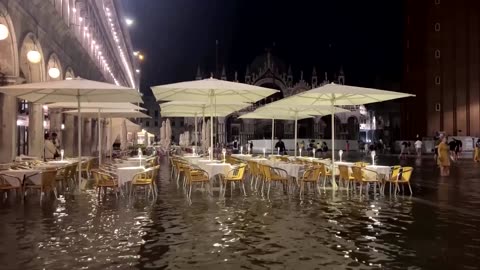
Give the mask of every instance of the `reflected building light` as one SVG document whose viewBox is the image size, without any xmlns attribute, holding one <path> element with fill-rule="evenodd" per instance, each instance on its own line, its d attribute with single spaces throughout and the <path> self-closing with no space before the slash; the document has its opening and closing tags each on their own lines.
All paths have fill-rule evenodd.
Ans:
<svg viewBox="0 0 480 270">
<path fill-rule="evenodd" d="M 81 17 L 79 17 L 79 21 L 82 22 L 83 20 L 83 18 Z"/>
<path fill-rule="evenodd" d="M 60 71 L 57 67 L 53 67 L 48 70 L 48 72 L 49 76 L 54 79 L 58 78 L 60 75 Z"/>
<path fill-rule="evenodd" d="M 39 52 L 34 49 L 32 50 L 30 50 L 27 54 L 27 58 L 29 61 L 30 62 L 35 64 L 40 62 L 41 60 L 41 56 L 40 52 Z"/>
<path fill-rule="evenodd" d="M 76 7 L 72 8 L 73 13 L 74 13 L 78 10 L 75 8 Z"/>
<path fill-rule="evenodd" d="M 4 40 L 8 38 L 9 34 L 9 30 L 7 26 L 3 24 L 0 24 L 0 40 Z"/>
</svg>

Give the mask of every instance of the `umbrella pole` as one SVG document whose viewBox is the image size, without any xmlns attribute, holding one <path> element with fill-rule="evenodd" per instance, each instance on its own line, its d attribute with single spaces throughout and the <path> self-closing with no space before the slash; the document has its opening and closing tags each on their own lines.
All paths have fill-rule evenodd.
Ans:
<svg viewBox="0 0 480 270">
<path fill-rule="evenodd" d="M 206 131 L 205 127 L 206 129 L 205 120 L 205 108 L 203 108 L 202 111 L 202 150 L 203 148 L 205 152 L 206 151 L 205 146 L 206 141 L 203 135 L 205 133 L 206 135 Z"/>
<path fill-rule="evenodd" d="M 334 120 L 335 114 L 335 101 L 334 97 L 331 101 L 331 110 L 332 108 L 331 117 L 331 125 L 332 131 L 331 129 L 332 139 L 332 163 L 331 161 L 332 166 L 331 170 L 332 174 L 332 177 L 331 182 L 333 190 L 339 189 L 338 188 L 335 181 L 335 118 Z"/>
<path fill-rule="evenodd" d="M 274 152 L 274 143 L 275 127 L 275 120 L 276 119 L 272 118 L 272 132 L 271 147 L 271 153 L 273 156 Z"/>
<path fill-rule="evenodd" d="M 100 113 L 100 109 L 98 109 L 97 117 L 98 121 L 97 120 L 98 137 L 98 151 L 99 151 L 98 155 L 99 161 L 99 165 L 101 165 L 102 159 L 101 161 L 102 141 L 101 122 Z"/>
<path fill-rule="evenodd" d="M 210 159 L 213 160 L 213 154 L 214 150 L 213 141 L 213 113 L 210 114 L 210 119 L 211 123 L 210 128 L 211 133 L 210 140 L 211 153 L 210 154 Z M 214 105 L 213 104 L 213 94 L 211 91 L 210 96 L 210 106 Z"/>
<path fill-rule="evenodd" d="M 194 136 L 195 140 L 195 146 L 197 146 L 197 113 L 195 113 L 195 131 L 194 135 L 195 137 Z"/>
<path fill-rule="evenodd" d="M 113 134 L 112 129 L 112 118 L 110 118 L 109 127 L 111 128 L 109 129 L 110 137 L 109 135 L 110 140 L 109 144 L 110 148 L 110 162 L 112 159 L 113 145 L 112 132 Z"/>
<path fill-rule="evenodd" d="M 80 90 L 77 90 L 77 95 L 78 119 L 77 118 L 78 122 L 78 173 L 79 191 L 82 178 L 81 177 L 82 161 L 81 156 L 82 136 L 82 124 L 81 113 L 80 94 Z"/>
<path fill-rule="evenodd" d="M 295 112 L 295 116 L 294 135 L 295 140 L 294 141 L 294 152 L 295 150 L 294 157 L 298 156 L 297 155 L 297 127 L 298 123 L 297 125 L 298 112 Z"/>
</svg>

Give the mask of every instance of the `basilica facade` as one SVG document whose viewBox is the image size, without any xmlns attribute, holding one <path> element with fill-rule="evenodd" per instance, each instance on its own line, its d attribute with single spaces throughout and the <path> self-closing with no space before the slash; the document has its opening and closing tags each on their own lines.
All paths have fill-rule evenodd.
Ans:
<svg viewBox="0 0 480 270">
<path fill-rule="evenodd" d="M 226 67 L 222 68 L 220 79 L 238 82 L 280 90 L 279 92 L 241 111 L 234 113 L 227 117 L 219 118 L 217 125 L 218 143 L 226 143 L 238 139 L 241 143 L 245 143 L 249 140 L 271 138 L 271 132 L 272 124 L 271 120 L 251 119 L 239 119 L 240 115 L 250 112 L 263 105 L 295 94 L 315 88 L 327 83 L 334 82 L 338 84 L 345 84 L 345 75 L 341 67 L 337 74 L 333 74 L 330 79 L 327 72 L 320 75 L 313 66 L 310 78 L 305 77 L 303 71 L 299 72 L 299 77 L 295 77 L 291 67 L 286 65 L 282 60 L 269 51 L 256 57 L 251 64 L 247 66 L 244 76 L 240 78 L 239 73 L 235 72 L 233 78 L 227 78 Z M 360 127 L 364 130 L 370 126 L 371 118 L 363 106 L 348 106 L 349 112 L 335 115 L 335 132 L 337 139 L 356 140 L 362 139 Z M 298 121 L 298 138 L 331 139 L 331 116 L 318 116 L 313 118 Z M 275 125 L 276 138 L 289 139 L 294 137 L 294 122 L 276 120 Z M 196 76 L 197 81 L 212 76 L 208 73 L 203 73 L 199 67 Z M 193 129 L 194 119 L 185 118 L 186 128 Z"/>
</svg>

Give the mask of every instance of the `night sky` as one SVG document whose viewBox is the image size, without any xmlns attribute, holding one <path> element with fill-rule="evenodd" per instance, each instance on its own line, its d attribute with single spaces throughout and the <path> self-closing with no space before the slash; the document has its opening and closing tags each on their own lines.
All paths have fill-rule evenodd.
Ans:
<svg viewBox="0 0 480 270">
<path fill-rule="evenodd" d="M 299 77 L 300 70 L 304 70 L 305 77 L 309 78 L 314 65 L 322 79 L 324 71 L 336 72 L 341 65 L 344 69 L 347 84 L 352 85 L 379 87 L 398 86 L 401 80 L 402 60 L 402 36 L 403 8 L 401 0 L 380 0 L 358 1 L 339 0 L 331 1 L 295 1 L 207 0 L 122 0 L 126 14 L 136 20 L 130 31 L 134 48 L 143 52 L 147 58 L 142 65 L 142 89 L 155 85 L 194 79 L 198 64 L 204 72 L 215 71 L 215 40 L 219 40 L 219 58 L 220 66 L 225 65 L 230 81 L 236 69 L 239 73 L 239 78 L 242 82 L 246 66 L 251 63 L 256 56 L 265 52 L 266 48 L 270 48 L 273 54 L 292 66 L 295 82 Z"/>
</svg>

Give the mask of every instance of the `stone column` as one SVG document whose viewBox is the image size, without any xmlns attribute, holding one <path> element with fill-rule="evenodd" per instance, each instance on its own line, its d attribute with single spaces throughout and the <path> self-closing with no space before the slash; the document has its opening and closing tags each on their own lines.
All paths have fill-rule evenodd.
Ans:
<svg viewBox="0 0 480 270">
<path fill-rule="evenodd" d="M 43 157 L 43 147 L 44 143 L 43 123 L 44 119 L 43 114 L 43 107 L 41 104 L 37 104 L 29 103 L 29 115 L 28 138 L 28 142 L 29 156 Z"/>
<path fill-rule="evenodd" d="M 69 157 L 73 157 L 75 156 L 76 148 L 76 142 L 75 138 L 77 133 L 75 127 L 75 118 L 73 115 L 67 114 L 65 116 L 65 128 L 62 132 L 62 135 L 63 141 L 61 141 L 63 147 L 65 151 L 65 156 Z"/>
<path fill-rule="evenodd" d="M 16 152 L 17 127 L 16 123 L 17 117 L 17 109 L 18 103 L 17 98 L 10 96 L 0 94 L 0 163 L 7 163 L 15 160 Z"/>
<path fill-rule="evenodd" d="M 91 127 L 91 137 L 90 141 L 96 143 L 91 143 L 90 146 L 90 153 L 91 155 L 98 154 L 97 150 L 98 144 L 98 134 L 97 121 L 99 121 L 99 119 L 92 119 L 90 127 Z"/>
<path fill-rule="evenodd" d="M 82 147 L 82 156 L 83 154 L 87 155 L 91 155 L 92 151 L 92 146 L 96 144 L 95 143 L 92 139 L 92 123 L 93 121 L 89 118 L 88 118 L 83 121 L 82 132 L 83 136 L 82 137 L 82 145 L 85 147 Z"/>
<path fill-rule="evenodd" d="M 61 109 L 49 109 L 50 130 L 50 134 L 55 133 L 57 134 L 57 138 L 60 143 L 60 148 L 64 148 L 63 142 L 61 126 L 62 124 L 62 116 Z"/>
</svg>

